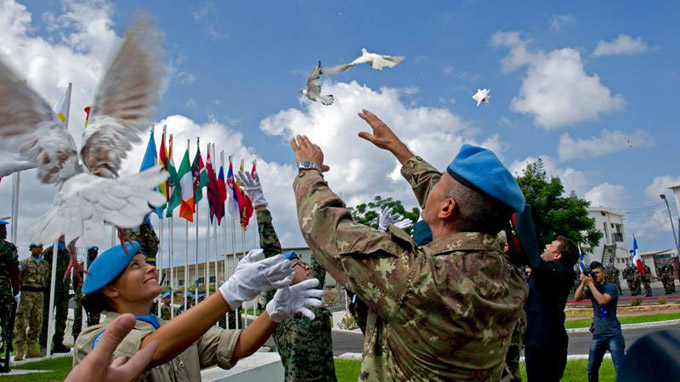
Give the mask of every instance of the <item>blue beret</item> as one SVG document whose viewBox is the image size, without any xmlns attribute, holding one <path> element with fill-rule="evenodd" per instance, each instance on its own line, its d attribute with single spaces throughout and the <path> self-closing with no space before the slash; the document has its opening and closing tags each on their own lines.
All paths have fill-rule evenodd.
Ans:
<svg viewBox="0 0 680 382">
<path fill-rule="evenodd" d="M 28 247 L 29 249 L 29 250 L 33 248 L 33 247 L 37 247 L 37 244 L 33 242 L 31 242 Z"/>
<path fill-rule="evenodd" d="M 418 246 L 423 246 L 429 244 L 433 239 L 432 232 L 428 224 L 423 220 L 419 220 L 413 227 L 413 236 L 414 240 Z"/>
<path fill-rule="evenodd" d="M 5 225 L 9 224 L 9 222 L 4 220 L 0 220 L 0 225 Z"/>
<path fill-rule="evenodd" d="M 205 294 L 204 293 L 200 293 L 202 294 L 197 295 L 197 299 L 200 299 L 205 298 Z"/>
<path fill-rule="evenodd" d="M 162 297 L 163 299 L 166 298 L 170 298 L 172 294 L 173 293 L 169 290 L 164 293 L 163 293 Z"/>
<path fill-rule="evenodd" d="M 292 260 L 296 259 L 298 260 L 300 259 L 298 255 L 297 255 L 295 251 L 289 251 L 285 253 L 285 258 L 288 260 Z"/>
<path fill-rule="evenodd" d="M 466 186 L 479 191 L 499 201 L 510 208 L 515 212 L 520 212 L 524 210 L 525 198 L 514 176 L 509 172 L 492 151 L 481 147 L 464 144 L 459 152 L 447 169 L 448 173 L 456 180 Z"/>
<path fill-rule="evenodd" d="M 194 293 L 192 292 L 187 292 L 187 298 L 192 299 L 194 299 Z"/>
<path fill-rule="evenodd" d="M 110 248 L 99 255 L 92 263 L 87 271 L 88 273 L 83 285 L 82 294 L 88 294 L 99 290 L 107 285 L 122 273 L 135 255 L 140 252 L 140 246 L 137 241 L 125 242 L 129 254 L 126 255 L 121 245 L 117 245 Z"/>
</svg>

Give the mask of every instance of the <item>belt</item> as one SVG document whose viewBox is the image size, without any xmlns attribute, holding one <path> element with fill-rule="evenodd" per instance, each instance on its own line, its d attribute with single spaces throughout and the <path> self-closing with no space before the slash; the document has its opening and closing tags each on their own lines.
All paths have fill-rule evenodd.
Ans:
<svg viewBox="0 0 680 382">
<path fill-rule="evenodd" d="M 44 287 L 25 286 L 22 286 L 21 289 L 21 291 L 34 292 L 41 292 L 41 293 L 46 291 L 46 288 Z"/>
</svg>

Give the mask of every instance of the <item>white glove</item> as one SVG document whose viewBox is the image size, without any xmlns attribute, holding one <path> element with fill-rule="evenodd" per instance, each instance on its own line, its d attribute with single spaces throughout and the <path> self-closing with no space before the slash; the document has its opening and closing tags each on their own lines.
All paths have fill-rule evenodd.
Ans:
<svg viewBox="0 0 680 382">
<path fill-rule="evenodd" d="M 319 289 L 315 289 L 319 284 L 318 279 L 309 279 L 292 286 L 278 289 L 273 299 L 265 306 L 270 318 L 274 322 L 280 322 L 284 319 L 299 312 L 311 320 L 314 320 L 315 314 L 309 308 L 323 306 L 320 299 L 323 295 L 323 291 Z"/>
<path fill-rule="evenodd" d="M 221 285 L 219 289 L 223 297 L 232 309 L 237 309 L 244 301 L 248 301 L 254 299 L 261 293 L 280 288 L 290 286 L 295 274 L 290 262 L 281 254 L 259 261 L 255 259 L 263 253 L 262 249 L 252 251 L 239 262 L 233 274 L 226 282 Z"/>
<path fill-rule="evenodd" d="M 413 224 L 411 220 L 407 218 L 405 218 L 401 215 L 397 213 L 393 213 L 392 208 L 386 206 L 381 212 L 379 219 L 379 229 L 383 231 L 387 231 L 390 225 L 394 225 L 399 228 L 404 229 L 409 227 Z"/>
<path fill-rule="evenodd" d="M 21 292 L 17 293 L 14 297 L 15 302 L 16 300 L 17 307 L 20 303 L 21 297 Z"/>
<path fill-rule="evenodd" d="M 239 171 L 238 174 L 239 181 L 244 185 L 245 191 L 248 196 L 251 200 L 254 208 L 261 206 L 267 206 L 267 202 L 264 196 L 258 173 L 255 172 L 254 176 L 247 172 Z"/>
</svg>

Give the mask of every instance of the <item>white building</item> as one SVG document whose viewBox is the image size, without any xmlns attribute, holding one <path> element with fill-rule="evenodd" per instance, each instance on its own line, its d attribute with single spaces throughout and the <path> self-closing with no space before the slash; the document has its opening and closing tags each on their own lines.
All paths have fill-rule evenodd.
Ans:
<svg viewBox="0 0 680 382">
<path fill-rule="evenodd" d="M 588 208 L 588 217 L 595 219 L 595 228 L 602 232 L 603 236 L 598 245 L 591 254 L 587 254 L 588 263 L 592 261 L 600 261 L 606 266 L 611 259 L 615 265 L 619 270 L 623 270 L 630 261 L 630 256 L 625 237 L 624 223 L 625 215 L 624 211 L 599 206 Z"/>
</svg>

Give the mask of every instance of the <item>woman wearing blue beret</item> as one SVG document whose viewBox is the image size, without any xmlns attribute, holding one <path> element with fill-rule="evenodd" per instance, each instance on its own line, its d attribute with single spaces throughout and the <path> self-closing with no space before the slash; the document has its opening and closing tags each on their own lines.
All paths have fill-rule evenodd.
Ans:
<svg viewBox="0 0 680 382">
<path fill-rule="evenodd" d="M 93 262 L 83 286 L 83 304 L 89 313 L 106 312 L 105 323 L 89 327 L 79 335 L 74 348 L 73 366 L 78 365 L 96 347 L 99 340 L 108 328 L 120 314 L 130 313 L 136 316 L 136 322 L 131 332 L 123 339 L 114 352 L 113 359 L 120 357 L 130 358 L 141 349 L 149 346 L 156 347 L 150 365 L 137 381 L 159 382 L 176 381 L 201 381 L 200 370 L 215 365 L 230 369 L 239 359 L 249 356 L 264 344 L 276 327 L 285 317 L 299 312 L 314 318 L 312 312 L 307 308 L 320 306 L 322 291 L 313 289 L 319 281 L 312 279 L 290 286 L 294 276 L 290 261 L 282 255 L 256 261 L 262 251 L 252 251 L 240 261 L 234 273 L 219 289 L 220 293 L 216 293 L 187 312 L 169 321 L 163 321 L 148 313 L 150 304 L 161 292 L 156 267 L 147 263 L 138 243 L 133 241 L 126 244 L 127 254 L 119 244 L 104 252 Z M 278 288 L 274 298 L 268 303 L 265 311 L 245 330 L 224 330 L 214 324 L 225 314 L 261 293 Z"/>
</svg>

